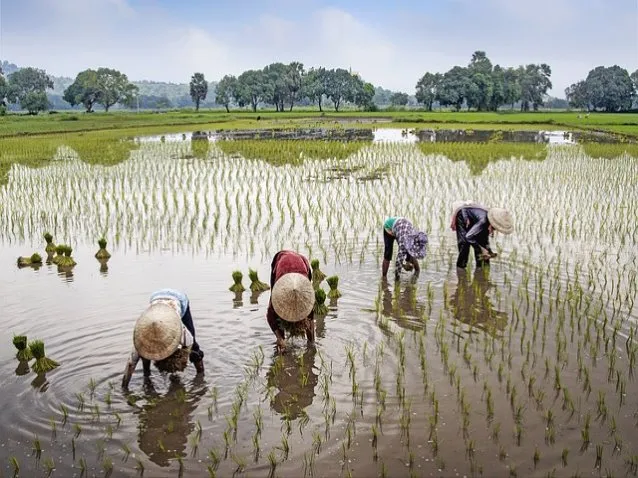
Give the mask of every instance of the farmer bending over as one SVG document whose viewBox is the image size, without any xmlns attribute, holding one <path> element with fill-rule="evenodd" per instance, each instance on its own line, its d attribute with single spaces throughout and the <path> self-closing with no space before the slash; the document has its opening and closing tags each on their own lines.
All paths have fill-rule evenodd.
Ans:
<svg viewBox="0 0 638 478">
<path fill-rule="evenodd" d="M 395 264 L 395 280 L 399 279 L 401 269 L 408 271 L 414 269 L 415 277 L 419 277 L 420 269 L 417 259 L 421 259 L 425 257 L 428 240 L 427 235 L 423 232 L 415 230 L 414 227 L 410 221 L 401 217 L 390 217 L 385 220 L 383 227 L 384 247 L 384 258 L 382 266 L 382 276 L 386 278 L 392 256 L 394 241 L 398 243 L 398 252 Z"/>
<path fill-rule="evenodd" d="M 513 220 L 508 210 L 501 208 L 487 208 L 479 204 L 468 201 L 460 201 L 453 204 L 451 229 L 456 231 L 459 254 L 456 266 L 460 268 L 466 268 L 469 257 L 470 245 L 474 250 L 476 267 L 489 266 L 489 260 L 497 255 L 490 249 L 489 238 L 497 231 L 507 235 L 513 232 Z"/>
<path fill-rule="evenodd" d="M 314 343 L 315 337 L 315 326 L 313 308 L 315 301 L 315 293 L 311 282 L 312 278 L 311 268 L 308 259 L 299 253 L 288 250 L 283 250 L 275 254 L 271 266 L 270 286 L 272 290 L 266 317 L 269 325 L 277 340 L 277 350 L 282 353 L 285 349 L 285 332 L 289 331 L 290 335 L 305 334 L 309 343 Z"/>
<path fill-rule="evenodd" d="M 123 387 L 127 388 L 132 375 L 139 360 L 142 359 L 144 376 L 150 376 L 150 364 L 153 360 L 159 370 L 172 372 L 182 371 L 186 366 L 189 359 L 194 365 L 199 375 L 204 372 L 203 353 L 195 339 L 195 331 L 189 305 L 189 300 L 184 293 L 170 289 L 164 289 L 154 292 L 151 296 L 149 306 L 136 321 L 133 336 L 134 347 L 126 366 L 122 382 Z"/>
</svg>

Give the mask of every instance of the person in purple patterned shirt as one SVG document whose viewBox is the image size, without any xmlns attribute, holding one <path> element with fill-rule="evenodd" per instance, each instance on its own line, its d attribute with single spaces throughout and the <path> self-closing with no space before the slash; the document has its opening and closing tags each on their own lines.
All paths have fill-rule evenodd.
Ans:
<svg viewBox="0 0 638 478">
<path fill-rule="evenodd" d="M 414 270 L 415 277 L 418 277 L 420 270 L 418 259 L 423 259 L 426 254 L 426 249 L 428 241 L 427 235 L 421 231 L 417 231 L 409 220 L 401 217 L 388 217 L 384 223 L 384 258 L 382 268 L 382 276 L 386 278 L 393 252 L 393 245 L 395 240 L 398 245 L 398 252 L 395 263 L 395 279 L 398 280 L 402 269 L 409 271 Z"/>
</svg>

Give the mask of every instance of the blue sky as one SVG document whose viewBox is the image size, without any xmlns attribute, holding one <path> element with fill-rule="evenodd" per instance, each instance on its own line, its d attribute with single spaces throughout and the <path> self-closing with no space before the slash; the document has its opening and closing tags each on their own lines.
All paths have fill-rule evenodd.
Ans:
<svg viewBox="0 0 638 478">
<path fill-rule="evenodd" d="M 225 74 L 238 74 L 248 68 L 260 68 L 274 61 L 300 61 L 307 66 L 350 67 L 374 84 L 411 93 L 419 77 L 426 71 L 443 72 L 457 64 L 466 65 L 474 50 L 485 50 L 493 62 L 506 66 L 544 62 L 552 67 L 553 93 L 562 97 L 565 87 L 582 78 L 595 66 L 619 64 L 631 71 L 638 69 L 638 1 L 632 0 L 399 0 L 392 2 L 293 0 L 0 0 L 0 57 L 23 66 L 40 66 L 55 75 L 74 76 L 84 68 L 104 66 L 120 69 L 133 80 L 187 82 L 194 71 L 203 71 L 209 80 L 219 79 Z"/>
</svg>

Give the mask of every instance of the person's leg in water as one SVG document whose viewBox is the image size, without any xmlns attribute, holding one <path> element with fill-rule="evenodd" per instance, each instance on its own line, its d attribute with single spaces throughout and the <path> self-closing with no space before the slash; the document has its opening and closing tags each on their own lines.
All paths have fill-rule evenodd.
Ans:
<svg viewBox="0 0 638 478">
<path fill-rule="evenodd" d="M 393 250 L 393 246 L 395 239 L 395 237 L 389 234 L 384 227 L 383 231 L 384 247 L 384 257 L 382 267 L 382 276 L 386 277 L 389 269 L 390 263 L 392 259 Z"/>
<path fill-rule="evenodd" d="M 182 318 L 182 322 L 183 324 L 191 334 L 193 338 L 193 343 L 189 359 L 195 366 L 198 373 L 203 373 L 204 370 L 203 361 L 204 354 L 196 340 L 195 330 L 191 313 L 190 309 L 190 305 L 188 305 L 183 317 Z"/>
<path fill-rule="evenodd" d="M 462 221 L 462 217 L 459 211 L 456 217 L 456 227 L 457 243 L 459 252 L 456 265 L 457 268 L 465 268 L 469 259 L 470 245 L 466 242 L 465 237 L 467 233 L 466 224 Z"/>
</svg>

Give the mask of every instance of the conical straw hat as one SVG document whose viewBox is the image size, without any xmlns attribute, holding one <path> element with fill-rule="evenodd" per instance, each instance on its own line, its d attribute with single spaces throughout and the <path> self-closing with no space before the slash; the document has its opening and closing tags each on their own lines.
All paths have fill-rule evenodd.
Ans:
<svg viewBox="0 0 638 478">
<path fill-rule="evenodd" d="M 512 217 L 508 210 L 501 208 L 490 208 L 488 211 L 488 219 L 490 224 L 497 231 L 507 235 L 512 233 L 514 229 Z"/>
<path fill-rule="evenodd" d="M 167 304 L 159 303 L 155 303 L 148 307 L 136 322 L 134 330 L 134 335 L 133 339 L 135 348 L 141 357 L 153 361 L 163 360 L 173 354 L 180 344 L 182 336 L 182 326 L 181 319 L 175 310 Z"/>
<path fill-rule="evenodd" d="M 286 273 L 275 284 L 272 290 L 271 297 L 272 304 L 275 311 L 280 318 L 289 322 L 298 322 L 308 317 L 312 310 L 315 302 L 315 294 L 314 289 L 309 279 L 301 273 Z"/>
</svg>

